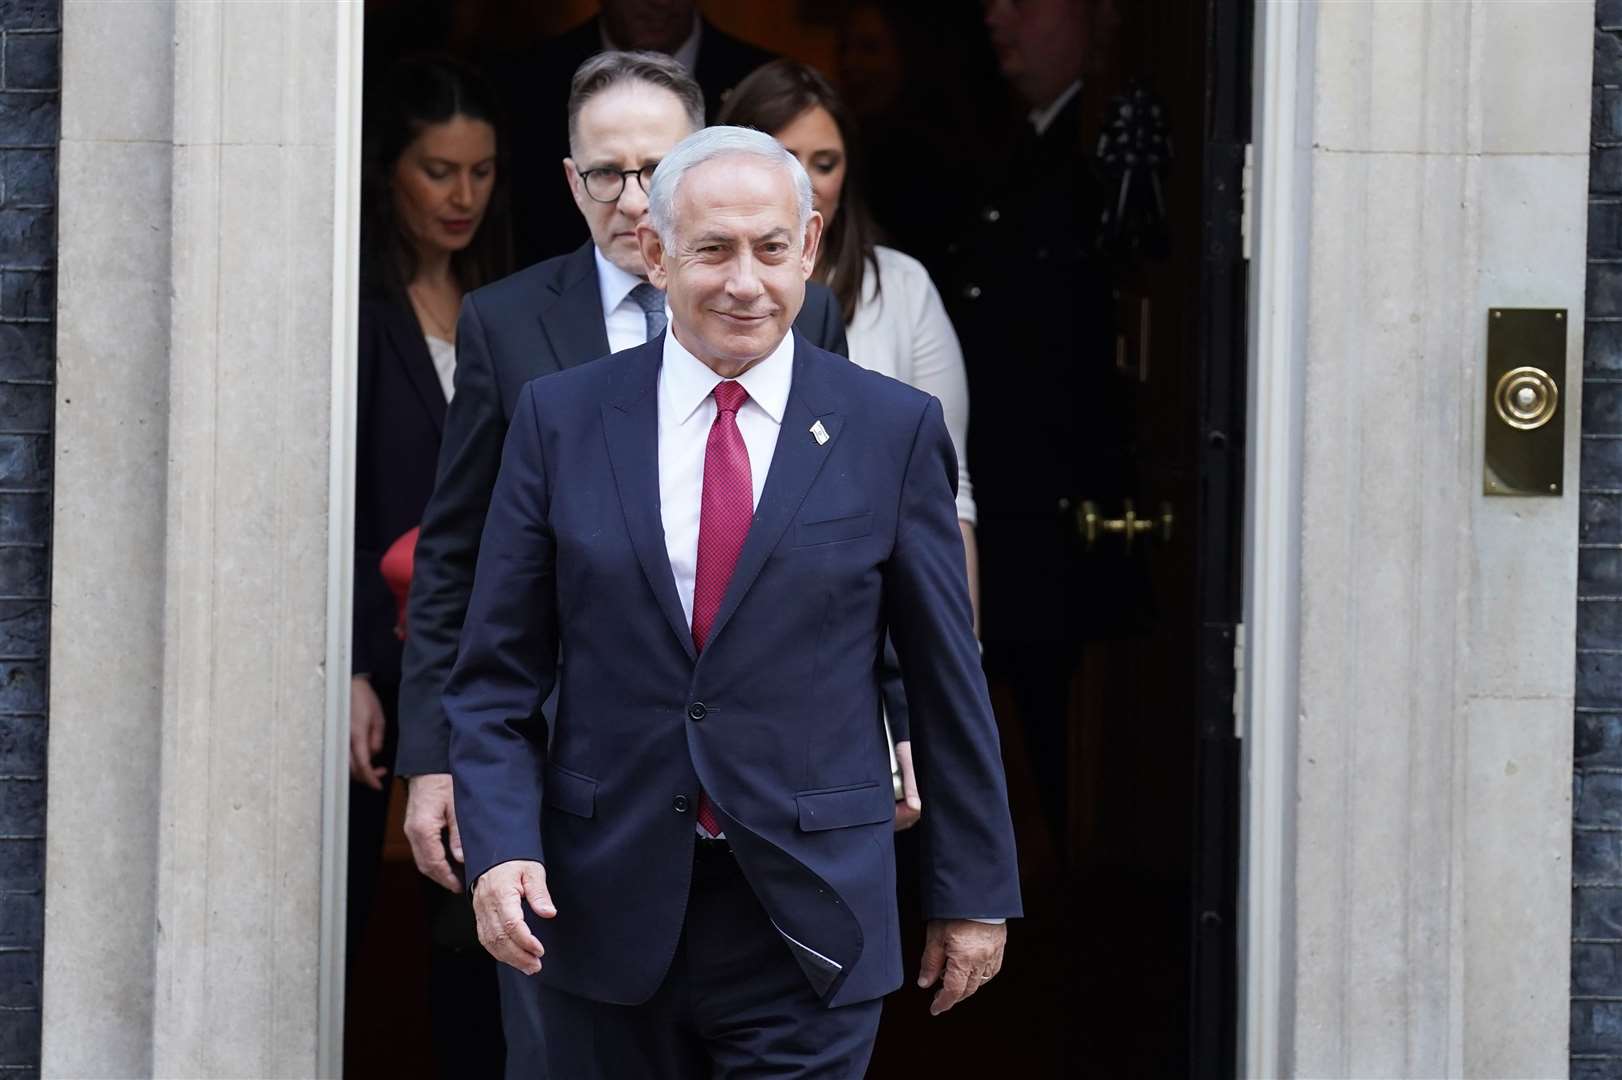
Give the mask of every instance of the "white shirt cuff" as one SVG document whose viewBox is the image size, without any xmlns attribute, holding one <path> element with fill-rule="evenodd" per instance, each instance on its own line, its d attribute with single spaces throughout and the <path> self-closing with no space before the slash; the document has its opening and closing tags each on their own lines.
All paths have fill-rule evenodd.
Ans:
<svg viewBox="0 0 1622 1080">
<path fill-rule="evenodd" d="M 1006 918 L 971 918 L 966 920 L 989 925 L 1000 925 L 1005 924 Z"/>
</svg>

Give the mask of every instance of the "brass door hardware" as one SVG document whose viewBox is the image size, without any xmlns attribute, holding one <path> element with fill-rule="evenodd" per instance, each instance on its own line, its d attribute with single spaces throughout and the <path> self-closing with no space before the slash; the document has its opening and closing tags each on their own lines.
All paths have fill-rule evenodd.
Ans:
<svg viewBox="0 0 1622 1080">
<path fill-rule="evenodd" d="M 1548 496 L 1561 494 L 1565 445 L 1562 417 L 1562 386 L 1566 364 L 1568 329 L 1565 309 L 1524 309 L 1491 308 L 1488 315 L 1483 490 L 1488 495 Z"/>
<path fill-rule="evenodd" d="M 1076 511 L 1077 527 L 1089 550 L 1095 546 L 1100 533 L 1122 535 L 1125 548 L 1130 553 L 1137 537 L 1155 534 L 1164 542 L 1171 541 L 1174 525 L 1174 512 L 1170 503 L 1162 503 L 1160 516 L 1138 517 L 1132 500 L 1125 500 L 1123 516 L 1119 518 L 1102 518 L 1095 502 L 1088 500 L 1082 502 Z"/>
<path fill-rule="evenodd" d="M 1557 411 L 1559 400 L 1559 388 L 1552 376 L 1542 369 L 1534 366 L 1523 366 L 1504 373 L 1499 379 L 1494 392 L 1494 402 L 1498 416 L 1503 422 L 1516 429 L 1526 431 L 1535 430 L 1548 422 Z"/>
</svg>

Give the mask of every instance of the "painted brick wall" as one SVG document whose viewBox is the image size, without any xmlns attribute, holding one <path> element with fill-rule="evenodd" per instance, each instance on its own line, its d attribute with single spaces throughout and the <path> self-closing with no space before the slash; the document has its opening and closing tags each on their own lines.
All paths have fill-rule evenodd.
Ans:
<svg viewBox="0 0 1622 1080">
<path fill-rule="evenodd" d="M 0 0 L 0 1079 L 38 1075 L 40 1039 L 40 978 L 42 953 L 48 625 L 50 573 L 52 436 L 55 339 L 56 169 L 60 96 L 60 0 Z"/>
<path fill-rule="evenodd" d="M 1598 0 L 1596 18 L 1588 256 L 1588 280 L 1583 387 L 1574 800 L 1571 1076 L 1576 1080 L 1597 1080 L 1622 1075 L 1622 0 Z"/>
</svg>

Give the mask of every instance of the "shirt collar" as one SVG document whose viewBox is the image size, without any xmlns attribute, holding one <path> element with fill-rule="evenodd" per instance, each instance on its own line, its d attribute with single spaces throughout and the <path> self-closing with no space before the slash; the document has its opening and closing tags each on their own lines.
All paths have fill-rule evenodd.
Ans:
<svg viewBox="0 0 1622 1080">
<path fill-rule="evenodd" d="M 615 311 L 637 285 L 644 283 L 644 279 L 635 276 L 616 266 L 605 257 L 600 249 L 593 246 L 593 252 L 597 269 L 597 276 L 604 317 Z"/>
<path fill-rule="evenodd" d="M 670 56 L 691 74 L 695 66 L 702 36 L 702 19 L 695 6 L 692 29 L 689 34 Z M 610 39 L 605 23 L 599 18 L 599 36 L 604 51 L 618 51 L 621 47 Z"/>
<path fill-rule="evenodd" d="M 679 423 L 684 423 L 723 379 L 679 342 L 674 332 L 664 334 L 664 346 L 661 378 Z M 769 355 L 751 367 L 736 380 L 775 423 L 781 425 L 792 382 L 794 335 L 792 330 Z"/>
<path fill-rule="evenodd" d="M 1058 115 L 1079 92 L 1083 83 L 1079 79 L 1070 84 L 1055 100 L 1045 107 L 1031 110 L 1028 115 L 1028 119 L 1035 129 L 1038 135 L 1044 135 Z"/>
</svg>

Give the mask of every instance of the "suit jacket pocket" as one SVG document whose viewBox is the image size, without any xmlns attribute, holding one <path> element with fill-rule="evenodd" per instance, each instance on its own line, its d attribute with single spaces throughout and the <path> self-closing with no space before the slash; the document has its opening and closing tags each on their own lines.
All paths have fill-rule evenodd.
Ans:
<svg viewBox="0 0 1622 1080">
<path fill-rule="evenodd" d="M 542 796 L 544 805 L 577 816 L 587 818 L 593 817 L 597 781 L 584 775 L 564 768 L 549 761 L 545 764 Z"/>
<path fill-rule="evenodd" d="M 799 829 L 809 832 L 883 823 L 894 819 L 895 808 L 892 785 L 874 783 L 796 793 Z"/>
<path fill-rule="evenodd" d="M 872 532 L 873 514 L 868 512 L 827 520 L 797 523 L 794 547 L 812 546 L 859 538 Z"/>
</svg>

